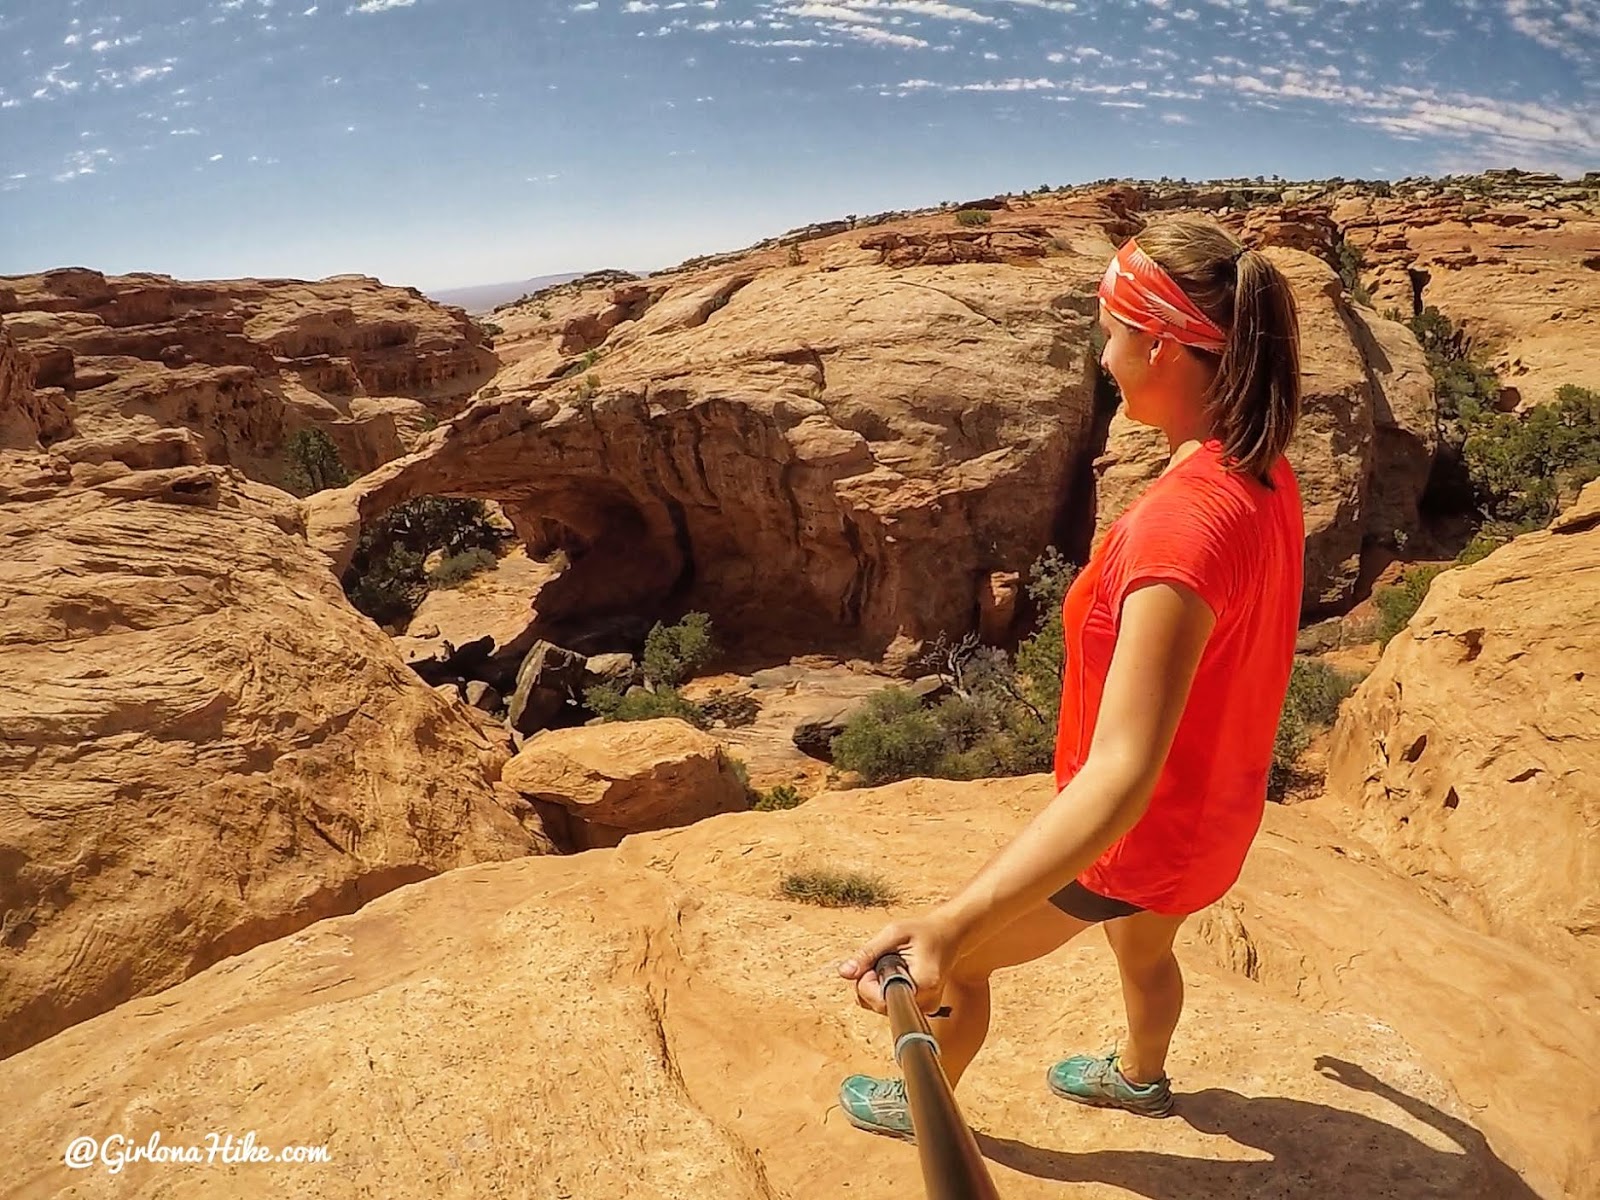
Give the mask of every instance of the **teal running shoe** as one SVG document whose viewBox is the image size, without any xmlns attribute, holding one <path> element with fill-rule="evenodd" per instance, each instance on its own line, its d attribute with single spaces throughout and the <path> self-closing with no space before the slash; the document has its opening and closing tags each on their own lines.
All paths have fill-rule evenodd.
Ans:
<svg viewBox="0 0 1600 1200">
<path fill-rule="evenodd" d="M 1135 1084 L 1124 1078 L 1117 1065 L 1117 1053 L 1101 1057 L 1081 1055 L 1068 1058 L 1051 1066 L 1046 1077 L 1047 1085 L 1055 1095 L 1091 1106 L 1115 1108 L 1150 1117 L 1165 1117 L 1172 1112 L 1174 1099 L 1166 1076 L 1150 1084 Z"/>
<path fill-rule="evenodd" d="M 839 1099 L 847 1121 L 858 1129 L 911 1141 L 914 1137 L 904 1082 L 897 1078 L 883 1079 L 857 1074 L 846 1079 L 841 1086 Z"/>
</svg>

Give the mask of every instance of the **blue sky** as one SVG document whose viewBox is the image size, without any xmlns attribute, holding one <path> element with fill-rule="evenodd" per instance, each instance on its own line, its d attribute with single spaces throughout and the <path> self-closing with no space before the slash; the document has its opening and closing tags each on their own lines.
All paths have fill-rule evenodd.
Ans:
<svg viewBox="0 0 1600 1200">
<path fill-rule="evenodd" d="M 69 264 L 206 278 L 367 272 L 392 282 L 435 288 L 613 266 L 646 271 L 810 222 L 1110 176 L 1397 176 L 1509 165 L 1577 173 L 1600 165 L 1600 0 L 472 0 L 8 0 L 0 13 L 0 275 Z"/>
</svg>

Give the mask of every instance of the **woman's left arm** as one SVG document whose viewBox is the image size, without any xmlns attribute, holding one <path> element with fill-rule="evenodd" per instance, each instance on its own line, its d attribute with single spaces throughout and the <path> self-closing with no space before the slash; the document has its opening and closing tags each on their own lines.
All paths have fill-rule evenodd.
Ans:
<svg viewBox="0 0 1600 1200">
<path fill-rule="evenodd" d="M 937 1004 L 946 971 L 961 953 L 1040 905 L 1084 870 L 1142 817 L 1169 751 L 1203 651 L 1215 623 L 1214 611 L 1190 587 L 1153 581 L 1129 593 L 1123 605 L 1119 629 L 1086 762 L 1069 783 L 1011 842 L 997 852 L 958 894 L 929 912 L 889 925 L 839 968 L 843 977 L 862 981 L 857 993 L 863 1003 L 882 1012 L 881 990 L 870 970 L 877 959 L 891 950 L 900 950 L 918 987 L 918 1001 L 928 1007 Z"/>
</svg>

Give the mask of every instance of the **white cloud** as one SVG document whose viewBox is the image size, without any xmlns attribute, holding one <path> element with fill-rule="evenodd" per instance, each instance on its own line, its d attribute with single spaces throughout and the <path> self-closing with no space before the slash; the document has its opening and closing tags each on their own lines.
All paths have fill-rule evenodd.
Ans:
<svg viewBox="0 0 1600 1200">
<path fill-rule="evenodd" d="M 417 0 L 365 0 L 348 11 L 353 13 L 372 14 L 403 7 L 409 7 L 415 4 Z"/>
<path fill-rule="evenodd" d="M 924 40 L 913 36 L 892 33 L 870 26 L 843 25 L 835 27 L 835 31 L 871 44 L 909 48 L 926 48 L 931 44 Z"/>
<path fill-rule="evenodd" d="M 1207 72 L 1192 81 L 1205 87 L 1230 89 L 1263 105 L 1280 100 L 1303 100 L 1354 110 L 1352 119 L 1401 137 L 1457 140 L 1483 144 L 1511 156 L 1537 155 L 1543 164 L 1573 163 L 1600 155 L 1600 116 L 1588 107 L 1508 101 L 1462 93 L 1443 93 L 1432 87 L 1392 85 L 1373 90 L 1295 69 L 1280 72 L 1282 78 L 1263 79 L 1265 68 L 1254 75 L 1223 75 Z"/>
<path fill-rule="evenodd" d="M 576 12 L 585 12 L 596 11 L 599 7 L 598 0 L 587 0 L 587 2 L 573 5 L 571 11 Z"/>
<path fill-rule="evenodd" d="M 55 174 L 51 177 L 54 182 L 63 183 L 82 176 L 97 174 L 98 167 L 116 162 L 110 150 L 105 147 L 91 150 L 81 150 L 69 155 L 63 171 Z"/>
<path fill-rule="evenodd" d="M 209 156 L 208 161 L 214 163 L 222 160 L 225 155 L 219 153 Z"/>
<path fill-rule="evenodd" d="M 829 20 L 845 22 L 862 22 L 880 24 L 884 21 L 882 17 L 838 4 L 818 3 L 805 3 L 795 6 L 787 7 L 783 11 L 789 15 L 820 20 Z"/>
<path fill-rule="evenodd" d="M 622 10 L 626 13 L 648 13 L 656 11 L 659 6 L 646 0 L 629 0 Z"/>
<path fill-rule="evenodd" d="M 1537 42 L 1589 66 L 1594 64 L 1600 38 L 1600 11 L 1591 0 L 1505 0 L 1505 12 L 1514 30 Z"/>
</svg>

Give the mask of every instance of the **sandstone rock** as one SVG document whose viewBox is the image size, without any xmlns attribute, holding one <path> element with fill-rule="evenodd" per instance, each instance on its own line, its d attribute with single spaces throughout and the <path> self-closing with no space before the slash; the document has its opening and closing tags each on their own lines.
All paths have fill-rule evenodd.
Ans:
<svg viewBox="0 0 1600 1200">
<path fill-rule="evenodd" d="M 57 441 L 72 434 L 71 411 L 63 393 L 52 389 L 36 391 L 33 385 L 36 359 L 20 349 L 13 338 L 9 325 L 0 324 L 0 451 L 11 449 L 37 449 L 40 444 Z"/>
<path fill-rule="evenodd" d="M 1305 605 L 1312 610 L 1336 606 L 1351 598 L 1361 570 L 1363 542 L 1370 537 L 1416 532 L 1419 506 L 1437 445 L 1436 414 L 1425 358 L 1408 330 L 1347 302 L 1332 269 L 1306 252 L 1273 249 L 1269 253 L 1293 286 L 1300 315 L 1303 401 L 1302 418 L 1289 451 L 1305 500 L 1307 541 Z M 1150 427 L 1137 425 L 1120 410 L 1112 419 L 1105 452 L 1097 459 L 1096 540 L 1160 472 L 1169 457 L 1164 435 Z"/>
<path fill-rule="evenodd" d="M 488 684 L 480 680 L 469 680 L 463 689 L 466 702 L 474 708 L 486 712 L 493 712 L 501 706 L 502 701 L 500 695 Z"/>
<path fill-rule="evenodd" d="M 1020 589 L 1021 573 L 1014 571 L 990 573 L 986 587 L 979 596 L 978 636 L 984 643 L 992 645 L 1004 642 L 1010 633 L 1015 619 Z"/>
<path fill-rule="evenodd" d="M 135 472 L 119 462 L 70 464 L 59 456 L 0 454 L 0 605 L 7 615 L 0 653 L 0 916 L 0 1054 L 11 1053 L 124 1001 L 171 985 L 229 955 L 356 907 L 393 887 L 466 863 L 517 856 L 549 846 L 533 819 L 526 829 L 496 802 L 493 788 L 505 758 L 455 706 L 438 699 L 402 664 L 387 638 L 351 609 L 323 562 L 304 542 L 299 508 L 288 496 L 214 465 Z"/>
<path fill-rule="evenodd" d="M 1529 220 L 1531 203 L 1499 204 L 1476 214 L 1467 202 L 1440 199 L 1426 205 L 1387 200 L 1360 200 L 1338 207 L 1333 214 L 1366 261 L 1363 276 L 1379 310 L 1393 306 L 1407 317 L 1431 304 L 1462 325 L 1506 385 L 1515 385 L 1527 404 L 1549 403 L 1562 384 L 1600 388 L 1600 364 L 1592 350 L 1600 339 L 1600 274 L 1585 264 L 1600 244 L 1600 215 L 1569 208 L 1536 226 Z"/>
<path fill-rule="evenodd" d="M 627 834 L 688 824 L 715 814 L 743 809 L 747 804 L 745 790 L 716 739 L 677 719 L 660 719 L 549 731 L 526 744 L 505 768 L 504 782 L 536 802 L 552 819 L 552 835 L 576 849 L 614 845 Z M 565 813 L 564 824 L 555 814 Z"/>
<path fill-rule="evenodd" d="M 393 288 L 356 275 L 310 283 L 286 280 L 185 282 L 147 273 L 113 278 L 80 268 L 0 279 L 0 315 L 36 364 L 35 388 L 56 403 L 45 389 L 64 388 L 75 418 L 70 426 L 55 420 L 44 441 L 118 439 L 167 427 L 188 427 L 200 438 L 207 461 L 236 465 L 255 480 L 283 483 L 282 445 L 299 428 L 320 427 L 334 439 L 347 466 L 360 473 L 404 453 L 423 416 L 449 417 L 489 377 L 498 362 L 464 312 L 434 305 L 413 289 Z"/>
<path fill-rule="evenodd" d="M 413 638 L 427 628 L 457 648 L 490 641 L 483 659 L 460 672 L 483 680 L 502 690 L 513 688 L 518 669 L 538 637 L 538 616 L 535 607 L 541 589 L 560 573 L 554 567 L 531 559 L 520 547 L 498 559 L 493 570 L 483 572 L 454 587 L 432 590 L 424 597 L 406 631 Z"/>
<path fill-rule="evenodd" d="M 507 720 L 512 728 L 526 736 L 549 727 L 569 704 L 580 700 L 585 677 L 585 657 L 548 642 L 539 641 L 531 648 L 516 674 L 514 690 L 509 698 Z"/>
<path fill-rule="evenodd" d="M 915 783 L 814 799 L 795 812 L 730 814 L 688 828 L 630 838 L 619 850 L 469 868 L 390 894 L 360 911 L 219 965 L 158 998 L 136 1001 L 0 1065 L 0 1089 L 29 1098 L 0 1129 L 0 1146 L 22 1196 L 76 1187 L 87 1196 L 214 1197 L 222 1169 L 228 1196 L 437 1196 L 443 1179 L 463 1194 L 551 1191 L 589 1200 L 700 1195 L 752 1200 L 891 1194 L 918 1177 L 914 1147 L 869 1140 L 837 1118 L 834 1092 L 843 1073 L 891 1070 L 887 1022 L 853 1005 L 831 964 L 883 925 L 884 912 L 812 909 L 779 898 L 782 876 L 807 862 L 884 872 L 913 906 L 959 885 L 1051 795 L 1048 779 L 981 784 Z M 1230 1200 L 1251 1196 L 1585 1198 L 1595 1078 L 1592 1031 L 1575 1020 L 1569 990 L 1430 909 L 1411 885 L 1286 831 L 1263 835 L 1286 860 L 1252 879 L 1239 916 L 1262 980 L 1213 964 L 1219 943 L 1199 932 L 1185 943 L 1189 1007 L 1173 1045 L 1180 1117 L 1155 1123 L 1049 1102 L 1038 1075 L 1059 1053 L 1108 1044 L 1122 1028 L 1114 965 L 1097 937 L 997 977 L 990 1042 L 961 1086 L 960 1100 L 1007 1200 L 1074 1196 Z M 208 1129 L 254 1129 L 264 1145 L 328 1144 L 329 1164 L 135 1165 L 120 1175 L 67 1171 L 52 1148 L 88 1129 L 144 1140 L 158 1125 L 167 1144 L 201 1139 Z M 1496 1071 L 1482 1070 L 1485 1032 L 1495 1032 Z M 389 1148 L 400 1128 L 408 1170 L 397 1171 Z M 1397 1016 L 1371 1006 L 1409 994 Z"/>
<path fill-rule="evenodd" d="M 681 606 L 709 612 L 720 631 L 752 640 L 778 630 L 800 643 L 858 641 L 869 658 L 893 642 L 972 628 L 991 572 L 1025 570 L 1051 538 L 1087 451 L 1093 373 L 1087 342 L 1096 283 L 1112 246 L 1085 215 L 1081 239 L 1096 255 L 1052 257 L 1025 268 L 1005 263 L 895 268 L 868 264 L 794 275 L 775 250 L 772 265 L 666 276 L 667 291 L 636 320 L 615 326 L 590 372 L 601 381 L 595 396 L 578 396 L 578 379 L 557 379 L 565 359 L 531 355 L 501 373 L 499 398 L 478 401 L 414 456 L 375 471 L 350 491 L 363 520 L 414 494 L 468 491 L 541 513 L 574 531 L 573 566 L 539 595 L 541 620 L 657 611 L 682 582 Z M 349 500 L 315 497 L 313 533 L 337 565 L 349 552 L 349 528 L 337 514 Z"/>
<path fill-rule="evenodd" d="M 610 684 L 627 688 L 633 684 L 637 676 L 638 668 L 632 656 L 624 653 L 590 655 L 585 662 L 586 684 Z"/>
<path fill-rule="evenodd" d="M 1600 992 L 1600 794 L 1593 782 L 1600 774 L 1600 495 L 1598 482 L 1551 529 L 1522 536 L 1474 565 L 1438 575 L 1411 624 L 1389 643 L 1376 669 L 1343 708 L 1329 749 L 1329 801 L 1348 807 L 1348 821 L 1394 868 L 1419 879 L 1461 920 L 1531 946 L 1552 961 L 1569 964 Z"/>
</svg>

